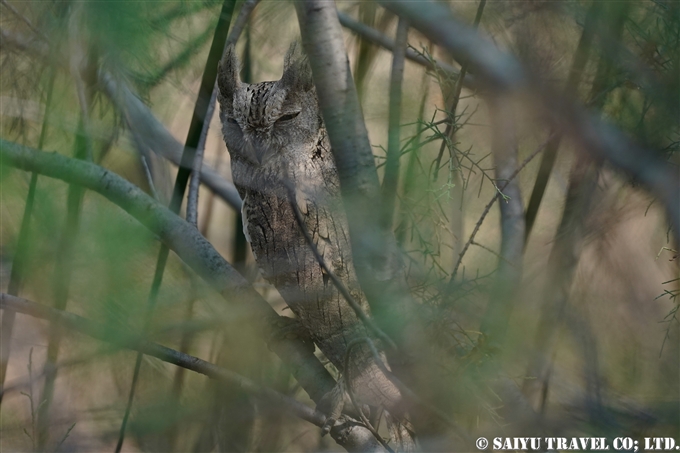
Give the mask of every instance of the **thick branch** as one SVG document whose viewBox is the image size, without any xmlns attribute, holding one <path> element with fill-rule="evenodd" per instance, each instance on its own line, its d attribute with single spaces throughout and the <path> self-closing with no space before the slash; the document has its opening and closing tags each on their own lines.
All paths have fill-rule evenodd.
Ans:
<svg viewBox="0 0 680 453">
<path fill-rule="evenodd" d="M 63 180 L 72 184 L 77 184 L 99 193 L 125 210 L 158 236 L 173 251 L 228 301 L 237 301 L 240 308 L 251 317 L 256 327 L 264 330 L 268 329 L 267 321 L 278 316 L 241 275 L 232 268 L 213 247 L 195 228 L 149 196 L 136 186 L 112 172 L 93 164 L 68 158 L 55 153 L 45 153 L 0 139 L 0 155 L 4 164 Z M 328 373 L 302 343 L 285 340 L 286 346 L 279 353 L 300 372 L 301 384 L 314 399 L 319 398 L 335 384 Z"/>
<path fill-rule="evenodd" d="M 100 76 L 100 81 L 106 93 L 112 100 L 118 109 L 125 114 L 131 126 L 131 131 L 142 145 L 147 147 L 176 165 L 180 164 L 183 147 L 154 115 L 144 103 L 124 84 L 117 81 L 110 73 L 102 72 Z M 201 169 L 201 181 L 216 194 L 235 209 L 240 211 L 241 205 L 241 199 L 233 184 L 220 176 L 215 170 L 203 165 Z"/>
<path fill-rule="evenodd" d="M 4 164 L 83 186 L 102 195 L 122 208 L 155 234 L 189 266 L 229 302 L 234 302 L 233 314 L 242 316 L 261 332 L 261 338 L 271 338 L 269 331 L 279 315 L 252 287 L 237 271 L 233 269 L 203 236 L 190 224 L 153 199 L 139 188 L 112 172 L 93 164 L 65 157 L 55 153 L 45 153 L 0 139 L 0 158 Z M 335 382 L 328 372 L 303 342 L 293 339 L 283 339 L 270 343 L 270 348 L 282 359 L 305 391 L 317 402 L 335 386 Z M 349 451 L 372 451 L 381 449 L 370 432 L 362 426 L 337 426 L 331 433 L 336 441 Z"/>
<path fill-rule="evenodd" d="M 490 88 L 505 90 L 527 86 L 528 80 L 523 67 L 514 57 L 500 50 L 488 40 L 479 36 L 477 32 L 471 27 L 463 24 L 454 18 L 452 12 L 442 4 L 427 0 L 416 2 L 405 2 L 393 0 L 382 0 L 381 4 L 393 12 L 410 20 L 411 25 L 433 41 L 445 47 L 459 63 L 468 65 L 470 72 L 478 78 L 479 82 Z"/>
<path fill-rule="evenodd" d="M 386 351 L 393 369 L 407 385 L 418 390 L 429 401 L 442 401 L 441 395 L 436 395 L 436 391 L 446 391 L 446 386 L 440 386 L 430 380 L 434 365 L 428 353 L 427 335 L 419 317 L 418 307 L 412 296 L 404 275 L 401 258 L 393 232 L 390 228 L 381 227 L 380 219 L 382 198 L 375 164 L 352 75 L 350 71 L 343 36 L 334 3 L 321 0 L 308 0 L 296 3 L 304 47 L 309 60 L 321 110 L 330 140 L 340 179 L 343 198 L 348 218 L 354 263 L 361 286 L 366 295 L 378 324 L 398 345 L 399 355 Z M 441 439 L 445 427 L 427 413 L 416 407 L 412 415 L 420 439 Z"/>
</svg>

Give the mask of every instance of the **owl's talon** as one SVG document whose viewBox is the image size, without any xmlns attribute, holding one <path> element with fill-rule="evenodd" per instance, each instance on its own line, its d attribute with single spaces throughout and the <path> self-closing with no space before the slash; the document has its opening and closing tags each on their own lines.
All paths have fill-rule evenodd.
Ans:
<svg viewBox="0 0 680 453">
<path fill-rule="evenodd" d="M 330 418 L 327 418 L 324 424 L 321 428 L 321 437 L 323 437 L 329 433 L 332 428 L 335 424 L 337 420 L 333 419 L 329 417 Z"/>
</svg>

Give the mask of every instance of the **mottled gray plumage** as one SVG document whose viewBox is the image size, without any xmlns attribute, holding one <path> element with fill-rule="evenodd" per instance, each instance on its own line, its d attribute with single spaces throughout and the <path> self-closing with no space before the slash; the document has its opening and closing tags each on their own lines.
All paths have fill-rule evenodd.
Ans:
<svg viewBox="0 0 680 453">
<path fill-rule="evenodd" d="M 219 71 L 218 81 L 220 92 L 222 130 L 231 158 L 233 180 L 243 200 L 244 229 L 263 276 L 275 286 L 319 348 L 338 369 L 349 374 L 351 388 L 362 403 L 384 407 L 396 413 L 402 399 L 395 385 L 380 371 L 367 346 L 354 347 L 349 370 L 343 370 L 347 346 L 353 339 L 368 336 L 367 330 L 324 272 L 306 241 L 296 219 L 284 181 L 292 185 L 297 205 L 304 217 L 304 223 L 325 262 L 368 314 L 369 307 L 359 285 L 352 262 L 349 230 L 341 199 L 339 178 L 324 125 L 320 114 L 310 69 L 306 60 L 294 44 L 285 58 L 283 76 L 279 81 L 247 84 L 240 81 L 238 75 L 239 66 L 233 48 L 228 49 Z"/>
</svg>

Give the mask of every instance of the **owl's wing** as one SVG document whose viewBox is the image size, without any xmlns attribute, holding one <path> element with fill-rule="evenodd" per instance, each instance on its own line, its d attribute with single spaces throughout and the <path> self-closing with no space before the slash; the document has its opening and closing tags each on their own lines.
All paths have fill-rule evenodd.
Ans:
<svg viewBox="0 0 680 453">
<path fill-rule="evenodd" d="M 327 240 L 329 236 L 328 231 L 329 226 L 328 224 L 331 219 L 327 210 L 324 206 L 319 204 L 318 198 L 312 190 L 307 188 L 296 190 L 295 201 L 302 216 L 303 220 L 303 224 L 310 236 L 314 245 L 326 264 L 331 267 L 330 256 L 326 256 L 327 250 Z"/>
<path fill-rule="evenodd" d="M 296 190 L 296 203 L 303 217 L 305 226 L 311 238 L 313 243 L 327 267 L 348 287 L 356 286 L 349 280 L 353 275 L 351 253 L 347 222 L 342 206 L 337 206 L 342 200 L 328 192 L 328 188 L 324 184 L 316 185 L 313 190 Z M 329 277 L 324 269 L 319 265 L 325 287 L 329 284 Z M 308 259 L 317 260 L 315 256 Z"/>
</svg>

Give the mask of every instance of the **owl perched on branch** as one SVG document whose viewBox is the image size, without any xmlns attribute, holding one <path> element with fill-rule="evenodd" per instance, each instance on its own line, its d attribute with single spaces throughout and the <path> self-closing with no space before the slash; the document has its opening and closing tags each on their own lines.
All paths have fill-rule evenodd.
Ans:
<svg viewBox="0 0 680 453">
<path fill-rule="evenodd" d="M 367 314 L 369 307 L 359 285 L 353 264 L 348 227 L 340 192 L 340 183 L 335 163 L 319 108 L 310 68 L 306 59 L 294 43 L 285 58 L 283 75 L 280 80 L 253 84 L 242 83 L 239 78 L 239 64 L 233 48 L 228 49 L 219 69 L 218 81 L 223 135 L 231 158 L 233 180 L 243 200 L 244 229 L 256 260 L 265 278 L 275 286 L 315 344 L 344 376 L 344 381 L 361 404 L 384 408 L 393 413 L 399 412 L 401 393 L 381 371 L 367 345 L 353 348 L 346 370 L 344 364 L 348 346 L 352 341 L 369 336 L 367 330 L 321 266 L 301 228 L 305 228 L 329 270 L 339 279 Z M 295 203 L 303 219 L 301 226 L 291 203 Z"/>
</svg>

